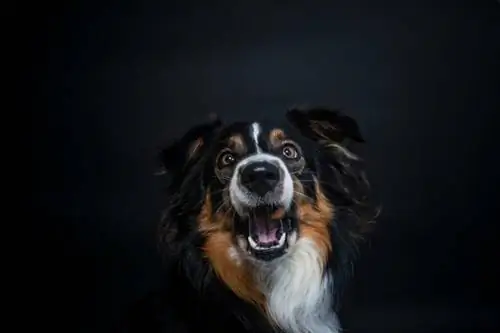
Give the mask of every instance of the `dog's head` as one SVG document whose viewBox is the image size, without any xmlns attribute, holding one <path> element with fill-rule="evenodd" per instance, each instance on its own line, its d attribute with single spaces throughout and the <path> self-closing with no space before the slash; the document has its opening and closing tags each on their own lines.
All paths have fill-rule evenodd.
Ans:
<svg viewBox="0 0 500 333">
<path fill-rule="evenodd" d="M 165 149 L 162 154 L 162 160 L 165 170 L 171 175 L 170 188 L 172 199 L 162 230 L 164 244 L 171 249 L 187 239 L 194 239 L 194 234 L 201 235 L 201 247 L 214 268 L 231 289 L 244 298 L 256 300 L 255 292 L 252 288 L 248 270 L 278 262 L 287 256 L 303 239 L 313 243 L 323 266 L 336 245 L 332 243 L 334 229 L 348 237 L 355 234 L 363 223 L 368 222 L 371 218 L 362 218 L 360 213 L 367 199 L 368 184 L 362 170 L 357 167 L 358 158 L 345 147 L 347 141 L 363 142 L 357 123 L 351 118 L 337 111 L 317 108 L 306 110 L 295 109 L 288 111 L 286 124 L 274 125 L 261 122 L 241 122 L 226 124 L 217 119 L 192 129 L 179 140 Z M 341 211 L 353 213 L 348 225 L 334 222 Z"/>
</svg>

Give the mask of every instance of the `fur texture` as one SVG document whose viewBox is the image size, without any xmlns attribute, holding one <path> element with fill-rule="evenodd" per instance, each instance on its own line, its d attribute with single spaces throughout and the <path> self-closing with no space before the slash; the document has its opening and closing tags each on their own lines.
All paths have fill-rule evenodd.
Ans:
<svg viewBox="0 0 500 333">
<path fill-rule="evenodd" d="M 348 142 L 364 142 L 356 121 L 336 110 L 314 108 L 288 110 L 286 124 L 272 126 L 259 122 L 224 124 L 219 120 L 194 127 L 178 141 L 171 144 L 161 153 L 165 173 L 169 175 L 167 207 L 159 227 L 159 248 L 163 256 L 166 270 L 166 289 L 154 294 L 131 312 L 127 318 L 125 332 L 213 332 L 220 331 L 241 332 L 334 333 L 342 331 L 336 314 L 345 284 L 351 273 L 357 250 L 357 244 L 379 213 L 378 206 L 373 204 L 362 160 L 348 148 Z M 280 226 L 272 250 L 261 251 L 255 233 L 250 231 L 258 219 L 249 217 L 247 212 L 259 208 L 261 203 L 278 207 L 266 213 L 266 219 Z M 281 177 L 273 189 L 263 197 L 241 185 L 247 165 L 260 166 L 254 170 L 268 168 Z"/>
</svg>

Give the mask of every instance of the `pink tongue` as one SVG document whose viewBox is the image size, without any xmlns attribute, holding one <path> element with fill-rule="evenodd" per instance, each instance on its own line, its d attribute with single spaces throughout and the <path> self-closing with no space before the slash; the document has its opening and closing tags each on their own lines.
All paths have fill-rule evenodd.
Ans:
<svg viewBox="0 0 500 333">
<path fill-rule="evenodd" d="M 266 227 L 266 223 L 263 221 L 259 221 L 256 225 L 256 234 L 260 243 L 270 243 L 274 242 L 278 240 L 276 236 L 278 229 L 277 227 L 272 227 L 268 229 Z"/>
</svg>

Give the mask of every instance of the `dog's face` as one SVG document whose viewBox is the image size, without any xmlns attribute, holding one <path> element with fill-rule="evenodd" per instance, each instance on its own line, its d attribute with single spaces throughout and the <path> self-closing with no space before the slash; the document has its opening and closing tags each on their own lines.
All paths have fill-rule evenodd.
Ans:
<svg viewBox="0 0 500 333">
<path fill-rule="evenodd" d="M 260 302 L 250 270 L 273 263 L 279 263 L 281 259 L 293 254 L 299 248 L 312 247 L 319 265 L 325 265 L 328 257 L 332 252 L 332 226 L 338 206 L 345 206 L 352 210 L 363 203 L 365 178 L 350 166 L 358 158 L 342 146 L 347 139 L 363 143 L 357 123 L 351 118 L 338 112 L 323 109 L 295 110 L 288 111 L 286 124 L 273 125 L 255 121 L 224 124 L 219 120 L 193 128 L 180 139 L 163 151 L 162 157 L 165 168 L 171 175 L 170 192 L 175 199 L 170 205 L 170 212 L 163 222 L 164 243 L 172 247 L 196 234 L 202 235 L 203 243 L 201 247 L 212 266 L 221 278 L 236 294 L 245 299 Z M 348 235 L 352 231 L 346 226 L 338 229 Z"/>
<path fill-rule="evenodd" d="M 299 228 L 296 213 L 297 196 L 305 196 L 304 188 L 313 186 L 312 174 L 308 166 L 308 160 L 298 139 L 281 127 L 267 126 L 260 122 L 235 123 L 223 129 L 218 136 L 215 146 L 210 154 L 213 170 L 208 170 L 209 179 L 213 180 L 206 183 L 211 189 L 212 204 L 220 210 L 234 217 L 226 227 L 232 232 L 232 237 L 239 248 L 256 259 L 268 261 L 284 255 L 289 247 L 297 241 Z"/>
</svg>

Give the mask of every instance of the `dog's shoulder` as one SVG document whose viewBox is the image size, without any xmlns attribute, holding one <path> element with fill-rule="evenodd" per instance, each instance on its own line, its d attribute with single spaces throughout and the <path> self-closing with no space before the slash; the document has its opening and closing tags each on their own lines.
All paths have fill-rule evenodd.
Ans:
<svg viewBox="0 0 500 333">
<path fill-rule="evenodd" d="M 246 325 L 244 314 L 237 315 L 230 306 L 219 307 L 207 302 L 185 282 L 176 280 L 169 280 L 169 286 L 150 292 L 135 302 L 128 308 L 115 332 L 120 333 L 189 333 L 222 332 L 222 331 L 248 333 L 268 333 L 258 328 L 252 328 L 252 325 Z"/>
</svg>

